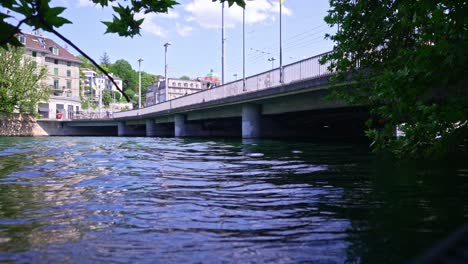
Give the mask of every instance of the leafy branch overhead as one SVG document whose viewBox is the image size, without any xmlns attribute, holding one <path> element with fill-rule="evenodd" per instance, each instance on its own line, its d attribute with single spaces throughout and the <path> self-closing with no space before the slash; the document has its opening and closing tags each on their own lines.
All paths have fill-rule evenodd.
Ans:
<svg viewBox="0 0 468 264">
<path fill-rule="evenodd" d="M 367 132 L 373 140 L 375 149 L 388 150 L 401 157 L 436 156 L 451 152 L 459 146 L 464 144 L 468 130 L 468 22 L 467 17 L 468 5 L 467 1 L 442 0 L 438 1 L 403 1 L 385 0 L 365 1 L 343 0 L 330 0 L 330 9 L 325 20 L 328 24 L 339 28 L 336 33 L 328 37 L 335 42 L 334 52 L 328 55 L 323 62 L 329 61 L 331 70 L 337 73 L 333 78 L 340 83 L 351 75 L 354 82 L 346 86 L 338 86 L 333 89 L 337 98 L 346 100 L 349 104 L 368 105 L 375 119 L 381 120 L 380 125 L 372 124 Z M 397 124 L 406 136 L 397 138 L 393 136 Z"/>
<path fill-rule="evenodd" d="M 17 40 L 15 36 L 21 32 L 20 28 L 24 24 L 30 26 L 35 30 L 40 29 L 54 34 L 70 45 L 74 48 L 89 60 L 99 69 L 105 73 L 116 86 L 113 78 L 92 59 L 71 41 L 57 31 L 62 25 L 73 23 L 61 14 L 67 9 L 64 7 L 54 7 L 50 6 L 52 0 L 2 0 L 0 3 L 1 8 L 0 11 L 0 48 L 6 49 L 10 46 L 17 47 L 22 46 L 22 43 Z M 118 0 L 89 0 L 94 3 L 103 7 L 107 7 L 112 4 L 114 13 L 112 21 L 108 21 L 102 22 L 107 26 L 106 33 L 117 33 L 119 36 L 132 37 L 140 34 L 141 26 L 145 19 L 135 19 L 136 13 L 165 13 L 179 3 L 173 0 L 136 0 L 124 1 L 124 5 L 121 5 Z M 226 2 L 231 6 L 235 3 L 241 7 L 245 7 L 245 0 L 211 0 L 214 2 Z M 121 91 L 126 98 L 129 102 L 128 96 L 122 91 Z M 14 12 L 16 16 L 9 15 Z"/>
<path fill-rule="evenodd" d="M 123 6 L 119 4 L 113 7 L 113 9 L 118 16 L 114 15 L 112 21 L 102 21 L 107 27 L 106 33 L 116 33 L 121 36 L 128 36 L 132 37 L 139 34 L 141 25 L 145 19 L 135 19 L 135 14 L 140 13 L 144 13 L 146 14 L 151 12 L 160 13 L 167 13 L 169 9 L 178 4 L 178 2 L 171 0 L 162 0 L 160 1 L 146 0 L 140 1 L 132 1 L 132 6 Z M 220 0 L 220 2 L 227 2 L 231 6 L 235 3 L 244 8 L 245 4 L 244 0 Z M 109 1 L 101 0 L 93 0 L 93 2 L 101 4 L 103 6 L 107 6 Z M 213 0 L 211 1 L 215 2 L 218 0 Z"/>
<path fill-rule="evenodd" d="M 53 30 L 72 22 L 62 15 L 66 7 L 50 7 L 51 0 L 3 0 L 0 4 L 3 8 L 0 12 L 0 32 L 3 32 L 0 36 L 0 46 L 6 48 L 7 43 L 14 46 L 21 46 L 20 42 L 13 37 L 20 32 L 20 28 L 23 23 L 34 28 L 34 30 L 40 29 L 53 33 Z M 116 0 L 89 0 L 94 3 L 103 7 L 107 7 L 113 4 L 114 15 L 112 21 L 103 21 L 107 28 L 105 33 L 116 33 L 121 36 L 132 37 L 139 34 L 144 19 L 135 19 L 136 13 L 166 13 L 172 8 L 180 3 L 173 0 L 138 0 L 124 1 L 123 6 Z M 214 2 L 226 2 L 230 7 L 234 4 L 245 7 L 245 0 L 211 0 Z M 17 21 L 11 17 L 10 11 L 23 16 L 16 24 L 10 21 Z"/>
</svg>

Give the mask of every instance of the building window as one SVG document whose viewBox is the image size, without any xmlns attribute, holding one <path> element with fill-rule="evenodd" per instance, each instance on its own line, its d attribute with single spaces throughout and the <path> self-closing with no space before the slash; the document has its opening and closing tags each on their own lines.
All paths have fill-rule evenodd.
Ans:
<svg viewBox="0 0 468 264">
<path fill-rule="evenodd" d="M 37 57 L 37 52 L 36 51 L 32 51 L 32 57 Z"/>
<path fill-rule="evenodd" d="M 71 89 L 71 82 L 72 84 L 71 80 L 67 80 L 66 85 L 67 89 Z"/>
<path fill-rule="evenodd" d="M 67 62 L 67 66 L 70 67 L 71 66 L 71 62 Z"/>
<path fill-rule="evenodd" d="M 59 49 L 57 47 L 53 47 L 52 50 L 53 54 L 55 55 L 59 55 Z"/>
<path fill-rule="evenodd" d="M 172 82 L 172 86 L 176 86 L 176 83 L 174 82 Z"/>
<path fill-rule="evenodd" d="M 21 34 L 19 36 L 18 34 L 18 39 L 21 43 L 25 44 L 25 36 Z"/>
<path fill-rule="evenodd" d="M 58 64 L 58 60 L 56 59 L 54 59 L 54 64 Z"/>
<path fill-rule="evenodd" d="M 58 76 L 58 68 L 54 68 L 54 75 Z"/>
<path fill-rule="evenodd" d="M 54 89 L 57 90 L 59 89 L 59 79 L 54 79 Z"/>
<path fill-rule="evenodd" d="M 191 82 L 190 87 L 193 88 L 193 83 L 192 84 Z"/>
<path fill-rule="evenodd" d="M 188 84 L 186 83 L 184 83 L 184 87 L 188 87 Z"/>
<path fill-rule="evenodd" d="M 181 87 L 181 83 L 179 81 L 178 86 L 179 87 Z"/>
<path fill-rule="evenodd" d="M 71 70 L 67 70 L 67 77 L 71 77 Z"/>
</svg>

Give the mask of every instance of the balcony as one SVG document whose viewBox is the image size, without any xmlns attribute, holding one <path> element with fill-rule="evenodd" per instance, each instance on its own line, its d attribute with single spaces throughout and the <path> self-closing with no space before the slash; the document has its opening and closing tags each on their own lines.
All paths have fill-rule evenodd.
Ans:
<svg viewBox="0 0 468 264">
<path fill-rule="evenodd" d="M 50 85 L 49 88 L 49 93 L 51 97 L 68 98 L 72 99 L 73 98 L 73 94 L 71 89 L 67 89 L 65 86 L 61 87 L 53 86 L 55 85 Z"/>
</svg>

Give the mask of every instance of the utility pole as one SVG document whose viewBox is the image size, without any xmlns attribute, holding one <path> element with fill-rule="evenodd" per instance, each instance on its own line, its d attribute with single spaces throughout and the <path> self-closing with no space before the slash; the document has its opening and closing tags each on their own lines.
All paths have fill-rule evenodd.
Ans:
<svg viewBox="0 0 468 264">
<path fill-rule="evenodd" d="M 103 116 L 101 115 L 102 109 L 102 89 L 99 85 L 97 88 L 98 88 L 99 99 L 98 106 L 98 110 L 99 112 L 98 115 L 100 119 Z"/>
<path fill-rule="evenodd" d="M 138 98 L 138 109 L 142 108 L 141 107 L 141 62 L 144 60 L 140 58 L 139 60 L 138 58 L 139 68 L 139 81 Z"/>
</svg>

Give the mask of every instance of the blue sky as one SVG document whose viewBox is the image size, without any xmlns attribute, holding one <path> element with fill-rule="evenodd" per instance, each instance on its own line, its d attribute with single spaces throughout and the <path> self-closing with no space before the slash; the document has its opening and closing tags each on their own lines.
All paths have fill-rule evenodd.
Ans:
<svg viewBox="0 0 468 264">
<path fill-rule="evenodd" d="M 221 76 L 221 4 L 206 0 L 179 0 L 179 4 L 167 14 L 149 14 L 144 16 L 145 22 L 142 27 L 141 35 L 133 38 L 123 38 L 113 34 L 104 34 L 105 26 L 99 21 L 109 21 L 113 18 L 111 8 L 102 8 L 87 0 L 52 0 L 52 6 L 66 6 L 65 16 L 74 23 L 65 25 L 58 30 L 70 39 L 97 61 L 106 51 L 112 60 L 124 59 L 131 63 L 134 69 L 138 69 L 138 59 L 143 57 L 142 70 L 150 73 L 164 75 L 164 49 L 163 44 L 169 41 L 173 44 L 168 49 L 169 77 L 179 77 L 185 74 L 193 78 L 206 75 L 212 69 Z M 335 31 L 322 21 L 329 7 L 328 0 L 285 0 L 283 6 L 283 65 L 331 50 L 333 45 L 330 40 L 324 40 L 325 33 Z M 279 0 L 255 0 L 246 3 L 246 76 L 272 69 L 272 63 L 267 59 L 275 57 L 274 66 L 279 67 Z M 236 6 L 225 9 L 226 39 L 226 59 L 225 78 L 227 82 L 242 76 L 242 9 Z M 64 45 L 62 41 L 46 33 L 45 35 L 54 39 L 60 44 Z M 22 28 L 27 32 L 32 30 L 26 28 Z"/>
</svg>

